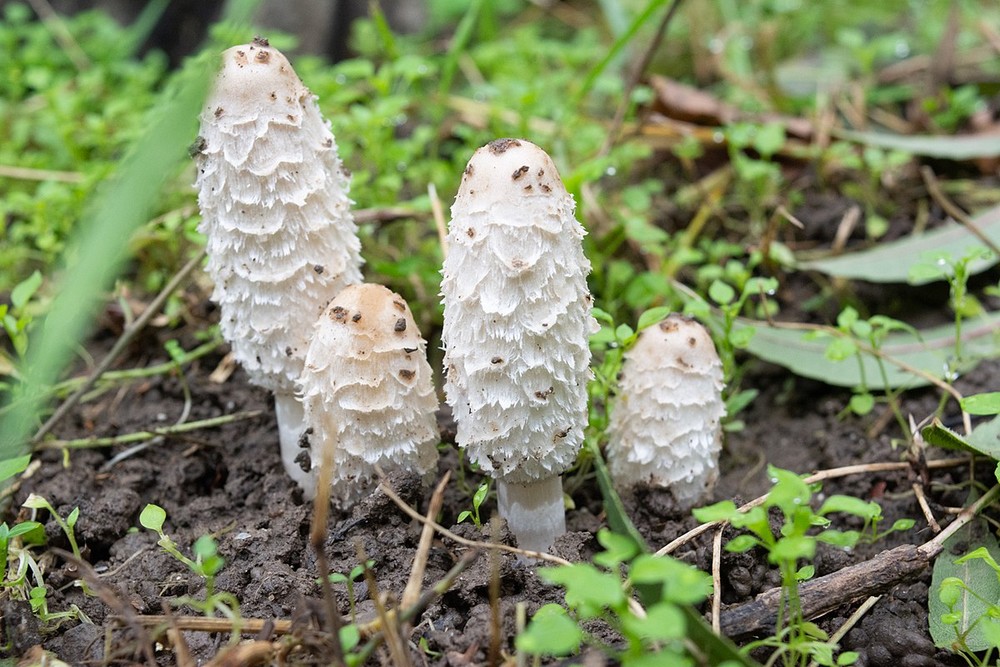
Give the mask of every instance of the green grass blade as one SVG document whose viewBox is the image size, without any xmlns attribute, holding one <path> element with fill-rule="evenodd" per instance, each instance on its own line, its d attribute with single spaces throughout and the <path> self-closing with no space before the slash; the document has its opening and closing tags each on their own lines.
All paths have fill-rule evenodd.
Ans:
<svg viewBox="0 0 1000 667">
<path fill-rule="evenodd" d="M 834 130 L 834 135 L 839 138 L 864 144 L 869 146 L 891 150 L 897 150 L 916 155 L 961 161 L 979 158 L 988 158 L 1000 155 L 1000 138 L 980 134 L 967 136 L 935 135 L 912 136 L 891 134 L 882 132 L 861 132 L 846 130 Z"/>
</svg>

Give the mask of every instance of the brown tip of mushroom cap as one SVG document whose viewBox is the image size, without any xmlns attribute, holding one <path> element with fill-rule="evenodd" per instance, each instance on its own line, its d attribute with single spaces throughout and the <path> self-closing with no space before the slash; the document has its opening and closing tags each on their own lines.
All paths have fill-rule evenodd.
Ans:
<svg viewBox="0 0 1000 667">
<path fill-rule="evenodd" d="M 256 38 L 251 43 L 230 48 L 222 53 L 222 64 L 206 104 L 206 114 L 251 119 L 261 115 L 286 118 L 290 114 L 301 113 L 302 100 L 310 94 L 284 55 L 269 45 L 266 39 Z"/>
<path fill-rule="evenodd" d="M 468 207 L 478 209 L 488 209 L 498 204 L 514 205 L 531 197 L 535 201 L 546 201 L 552 197 L 566 197 L 567 193 L 555 165 L 548 154 L 538 146 L 523 139 L 503 138 L 491 142 L 476 151 L 466 167 L 456 201 L 456 207 Z"/>
<path fill-rule="evenodd" d="M 413 337 L 420 337 L 410 309 L 399 295 L 382 285 L 371 283 L 361 283 L 345 287 L 330 304 L 327 311 L 328 318 L 336 324 L 350 327 L 353 333 L 367 336 L 376 348 L 384 347 L 379 341 L 384 341 L 387 346 L 398 346 Z"/>
<path fill-rule="evenodd" d="M 631 357 L 646 358 L 649 364 L 658 365 L 665 363 L 681 368 L 707 369 L 721 364 L 719 357 L 709 333 L 706 328 L 693 319 L 674 312 L 655 326 L 643 331 L 631 352 Z"/>
</svg>

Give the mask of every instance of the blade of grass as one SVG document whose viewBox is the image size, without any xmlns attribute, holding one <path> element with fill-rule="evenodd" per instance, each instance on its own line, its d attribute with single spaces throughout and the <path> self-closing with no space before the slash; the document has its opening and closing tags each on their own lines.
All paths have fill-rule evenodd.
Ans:
<svg viewBox="0 0 1000 667">
<path fill-rule="evenodd" d="M 164 183 L 185 156 L 194 134 L 196 116 L 204 98 L 215 63 L 211 50 L 192 60 L 162 94 L 160 102 L 151 111 L 145 134 L 141 136 L 111 181 L 97 195 L 84 220 L 77 230 L 66 254 L 58 290 L 38 336 L 28 351 L 23 382 L 14 393 L 13 408 L 0 422 L 0 461 L 26 454 L 26 437 L 34 425 L 48 386 L 55 382 L 70 360 L 75 348 L 87 335 L 100 294 L 110 286 L 125 260 L 128 240 L 133 230 L 146 221 Z M 259 0 L 233 0 L 227 4 L 224 15 L 227 22 L 246 24 Z"/>
<path fill-rule="evenodd" d="M 446 55 L 442 70 L 439 90 L 442 95 L 447 94 L 451 87 L 460 56 L 466 49 L 479 18 L 483 5 L 483 0 L 474 0 L 458 25 Z"/>
</svg>

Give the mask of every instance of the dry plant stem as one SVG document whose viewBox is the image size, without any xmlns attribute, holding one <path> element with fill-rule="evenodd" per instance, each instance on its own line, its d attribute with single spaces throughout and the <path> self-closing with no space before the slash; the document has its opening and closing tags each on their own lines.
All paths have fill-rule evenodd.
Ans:
<svg viewBox="0 0 1000 667">
<path fill-rule="evenodd" d="M 88 584 L 92 593 L 98 597 L 108 608 L 118 612 L 117 618 L 133 632 L 140 647 L 147 664 L 153 667 L 157 665 L 153 649 L 153 641 L 134 609 L 115 588 L 101 580 L 90 564 L 76 557 L 73 553 L 65 551 L 56 547 L 51 547 L 51 552 L 76 568 L 80 578 Z"/>
<path fill-rule="evenodd" d="M 69 183 L 81 183 L 84 179 L 83 173 L 75 172 L 37 169 L 7 165 L 0 165 L 0 177 L 24 180 L 49 181 L 55 181 Z"/>
<path fill-rule="evenodd" d="M 994 486 L 972 505 L 967 508 L 937 536 L 920 546 L 904 545 L 883 552 L 868 561 L 847 567 L 837 572 L 806 582 L 800 586 L 799 593 L 803 618 L 813 619 L 860 598 L 880 593 L 921 573 L 942 550 L 946 540 L 975 517 L 984 508 L 1000 497 L 1000 486 Z M 724 636 L 733 637 L 773 630 L 777 619 L 777 611 L 785 593 L 780 586 L 764 592 L 751 602 L 727 610 L 722 614 L 721 629 Z"/>
<path fill-rule="evenodd" d="M 69 58 L 78 71 L 88 70 L 92 64 L 89 58 L 77 42 L 61 17 L 57 14 L 48 0 L 27 0 L 32 8 Z"/>
<path fill-rule="evenodd" d="M 174 621 L 173 615 L 170 612 L 169 604 L 164 600 L 161 607 L 167 620 L 167 635 L 173 647 L 177 666 L 180 667 L 195 667 L 196 663 L 192 656 L 182 633 Z"/>
<path fill-rule="evenodd" d="M 941 532 L 941 527 L 936 520 L 927 502 L 923 489 L 923 485 L 918 482 L 914 482 L 912 486 L 915 496 L 928 524 L 934 533 L 937 534 Z"/>
<path fill-rule="evenodd" d="M 411 606 L 419 597 L 430 548 L 433 540 L 434 529 L 431 523 L 424 523 L 417 551 L 414 560 L 409 579 L 401 597 L 400 606 L 404 608 Z M 439 513 L 443 504 L 444 492 L 451 475 L 451 471 L 447 470 L 433 492 L 426 515 L 427 521 L 431 522 Z"/>
<path fill-rule="evenodd" d="M 871 596 L 862 603 L 858 608 L 830 637 L 830 643 L 838 645 L 840 641 L 874 605 L 881 599 L 881 595 Z M 818 667 L 818 663 L 814 660 L 809 663 L 809 667 Z"/>
<path fill-rule="evenodd" d="M 444 214 L 443 207 L 435 186 L 433 183 L 428 183 L 428 193 L 431 205 L 433 217 L 442 252 L 442 258 L 446 258 L 448 253 L 447 230 L 447 225 Z"/>
<path fill-rule="evenodd" d="M 370 598 L 375 604 L 378 620 L 392 659 L 392 664 L 398 667 L 413 667 L 400 633 L 400 621 L 397 614 L 390 614 L 385 605 L 385 599 L 379 590 L 373 573 L 367 565 L 368 557 L 359 539 L 355 545 L 359 562 L 363 564 L 363 571 Z"/>
<path fill-rule="evenodd" d="M 124 331 L 110 351 L 79 388 L 62 403 L 31 439 L 31 444 L 36 444 L 71 410 L 109 367 L 131 341 L 159 311 L 167 299 L 187 277 L 201 262 L 205 255 L 204 249 L 177 272 L 137 319 Z"/>
<path fill-rule="evenodd" d="M 268 641 L 256 640 L 224 648 L 210 661 L 204 667 L 227 667 L 255 665 L 269 665 L 274 663 L 274 657 L 277 651 L 275 644 Z"/>
<path fill-rule="evenodd" d="M 721 576 L 721 562 L 722 540 L 724 530 L 724 526 L 720 526 L 714 537 L 713 544 L 712 576 L 713 584 L 713 592 L 711 604 L 711 611 L 712 629 L 718 635 L 720 631 L 721 601 L 721 593 L 722 589 Z"/>
<path fill-rule="evenodd" d="M 929 192 L 933 198 L 942 208 L 945 212 L 968 229 L 974 235 L 998 257 L 1000 257 L 1000 247 L 984 234 L 962 209 L 949 199 L 941 189 L 932 169 L 926 165 L 921 168 L 921 175 Z"/>
<path fill-rule="evenodd" d="M 330 504 L 332 470 L 333 462 L 333 446 L 323 447 L 316 483 L 317 487 L 314 503 L 312 523 L 310 530 L 310 544 L 316 555 L 318 575 L 320 581 L 324 604 L 326 629 L 330 638 L 333 664 L 337 667 L 342 667 L 344 663 L 343 649 L 341 645 L 339 633 L 342 624 L 329 578 L 329 567 L 325 551 L 325 542 Z"/>
<path fill-rule="evenodd" d="M 907 462 L 886 462 L 878 463 L 853 465 L 820 471 L 803 479 L 807 484 L 857 474 L 905 470 L 912 466 Z M 684 544 L 705 532 L 724 523 L 721 520 L 700 525 L 675 539 L 656 552 L 655 556 L 662 556 L 671 553 Z M 936 469 L 954 467 L 968 464 L 970 460 L 966 457 L 928 461 L 926 464 L 929 469 Z M 763 503 L 769 495 L 765 494 L 741 506 L 739 510 L 744 512 Z"/>
<path fill-rule="evenodd" d="M 378 488 L 390 498 L 401 510 L 412 518 L 424 524 L 432 526 L 438 533 L 459 544 L 479 549 L 496 549 L 527 558 L 542 560 L 559 565 L 570 565 L 570 562 L 560 557 L 545 553 L 520 549 L 508 545 L 470 540 L 459 536 L 432 520 L 421 515 L 404 501 L 384 482 L 384 481 L 379 484 Z"/>
<path fill-rule="evenodd" d="M 491 621 L 490 643 L 488 653 L 488 660 L 487 664 L 491 667 L 500 667 L 500 657 L 502 622 L 500 603 L 500 559 L 499 552 L 495 549 L 490 549 L 489 556 L 490 579 L 489 584 L 489 601 Z M 501 525 L 499 516 L 494 515 L 490 521 L 491 539 L 495 542 L 499 542 Z"/>
<path fill-rule="evenodd" d="M 683 0 L 673 0 L 639 61 L 633 69 L 622 94 L 621 100 L 599 155 L 607 155 L 617 140 L 622 128 L 627 111 L 630 106 L 632 93 L 648 67 L 660 45 L 670 23 L 676 14 Z"/>
<path fill-rule="evenodd" d="M 256 418 L 264 413 L 257 410 L 178 424 L 173 426 L 145 431 L 139 431 L 119 436 L 100 438 L 96 437 L 71 440 L 53 440 L 40 443 L 35 447 L 36 451 L 46 450 L 81 449 L 111 446 L 136 442 L 153 438 L 172 436 L 193 431 Z"/>
</svg>

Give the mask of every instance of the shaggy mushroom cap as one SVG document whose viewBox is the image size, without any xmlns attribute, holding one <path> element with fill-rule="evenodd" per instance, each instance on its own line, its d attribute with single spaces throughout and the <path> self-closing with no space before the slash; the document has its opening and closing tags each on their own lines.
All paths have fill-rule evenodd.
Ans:
<svg viewBox="0 0 1000 667">
<path fill-rule="evenodd" d="M 315 99 L 297 76 L 286 58 L 260 38 L 250 44 L 234 47 L 222 53 L 222 66 L 203 112 L 197 149 L 199 204 L 203 218 L 199 229 L 207 235 L 208 271 L 215 284 L 212 298 L 221 306 L 221 332 L 253 382 L 279 393 L 294 391 L 313 324 L 329 301 L 346 285 L 361 281 L 360 245 L 349 209 L 348 184 L 329 125 L 321 115 Z"/>
<path fill-rule="evenodd" d="M 524 485 L 558 475 L 572 465 L 581 446 L 587 417 L 587 386 L 590 357 L 588 336 L 596 327 L 586 280 L 591 267 L 582 250 L 584 230 L 574 216 L 574 201 L 566 190 L 550 157 L 538 146 L 520 139 L 499 139 L 478 150 L 468 163 L 454 204 L 448 237 L 449 251 L 443 270 L 444 326 L 442 336 L 445 345 L 446 395 L 457 423 L 457 441 L 482 470 L 505 482 Z"/>
<path fill-rule="evenodd" d="M 636 343 L 625 355 L 618 398 L 611 414 L 607 452 L 609 470 L 619 488 L 628 488 L 640 483 L 669 488 L 680 506 L 686 510 L 710 493 L 718 476 L 717 462 L 721 446 L 721 419 L 726 412 L 721 393 L 723 386 L 722 366 L 710 336 L 703 326 L 693 320 L 675 314 L 642 332 Z"/>
<path fill-rule="evenodd" d="M 439 437 L 435 415 L 439 404 L 432 382 L 432 371 L 426 359 L 426 345 L 403 298 L 388 289 L 377 284 L 359 284 L 346 287 L 330 304 L 316 324 L 300 382 L 313 468 L 319 467 L 324 448 L 334 447 L 333 496 L 343 505 L 354 501 L 367 487 L 377 464 L 386 471 L 397 469 L 410 470 L 425 475 L 435 470 Z"/>
</svg>

